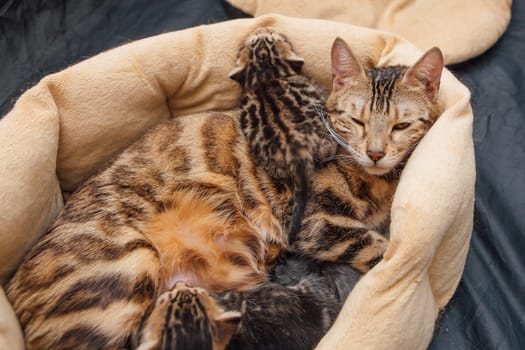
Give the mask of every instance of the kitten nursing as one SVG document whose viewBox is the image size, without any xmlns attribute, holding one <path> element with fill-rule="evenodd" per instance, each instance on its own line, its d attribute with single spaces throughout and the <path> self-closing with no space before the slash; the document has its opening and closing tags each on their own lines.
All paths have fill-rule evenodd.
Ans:
<svg viewBox="0 0 525 350">
<path fill-rule="evenodd" d="M 304 85 L 298 91 L 308 95 L 305 101 L 315 101 L 301 108 L 309 137 L 301 141 L 307 146 L 296 158 L 308 166 L 324 158 L 335 158 L 306 175 L 307 187 L 295 181 L 294 158 L 279 158 L 282 151 L 257 154 L 255 139 L 271 143 L 263 134 L 250 134 L 253 121 L 263 116 L 246 111 L 208 112 L 176 118 L 153 128 L 102 171 L 85 182 L 71 197 L 51 228 L 28 253 L 7 287 L 7 293 L 25 333 L 27 349 L 113 349 L 135 347 L 142 349 L 180 349 L 200 345 L 216 350 L 224 348 L 232 339 L 232 346 L 253 338 L 258 320 L 256 307 L 227 310 L 232 300 L 256 300 L 263 287 L 280 289 L 268 280 L 279 255 L 289 250 L 313 260 L 347 264 L 364 273 L 380 261 L 389 242 L 383 235 L 388 227 L 390 206 L 402 167 L 416 145 L 437 118 L 436 98 L 443 62 L 440 50 L 432 49 L 411 67 L 365 68 L 356 60 L 345 42 L 336 38 L 332 50 L 333 89 L 327 100 L 325 113 L 316 91 Z M 277 60 L 299 61 L 286 39 L 272 30 L 262 29 L 252 34 L 266 44 L 270 71 Z M 282 286 L 281 292 L 310 297 L 302 301 L 323 299 L 322 285 L 310 282 L 314 280 Z M 284 219 L 300 213 L 301 189 L 309 190 L 302 218 Z M 338 145 L 336 154 L 332 157 L 332 142 L 324 136 L 329 133 Z M 297 219 L 300 224 L 291 242 L 288 235 Z M 257 156 L 279 162 L 260 165 L 256 162 Z M 291 64 L 289 74 L 296 75 L 299 69 Z M 288 170 L 284 177 L 280 169 Z"/>
<path fill-rule="evenodd" d="M 272 283 L 266 283 L 255 289 L 247 292 L 240 292 L 232 291 L 216 295 L 217 300 L 227 308 L 241 311 L 241 322 L 239 328 L 232 338 L 227 349 L 232 350 L 241 349 L 266 350 L 293 350 L 312 349 L 332 325 L 349 293 L 360 277 L 360 273 L 346 264 L 324 263 L 319 264 L 294 255 L 287 257 L 283 264 L 278 265 L 272 275 Z"/>
</svg>

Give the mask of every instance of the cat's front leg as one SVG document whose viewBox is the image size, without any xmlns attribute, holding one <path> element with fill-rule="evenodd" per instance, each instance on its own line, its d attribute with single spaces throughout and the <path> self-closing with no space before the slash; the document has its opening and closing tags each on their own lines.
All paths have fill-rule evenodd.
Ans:
<svg viewBox="0 0 525 350">
<path fill-rule="evenodd" d="M 362 272 L 367 272 L 381 260 L 389 242 L 388 239 L 377 231 L 368 229 L 360 225 L 356 222 L 340 220 L 328 217 L 322 218 L 317 217 L 304 220 L 302 228 L 297 240 L 292 244 L 292 249 L 300 253 L 318 260 L 342 263 L 348 263 L 356 269 Z"/>
</svg>

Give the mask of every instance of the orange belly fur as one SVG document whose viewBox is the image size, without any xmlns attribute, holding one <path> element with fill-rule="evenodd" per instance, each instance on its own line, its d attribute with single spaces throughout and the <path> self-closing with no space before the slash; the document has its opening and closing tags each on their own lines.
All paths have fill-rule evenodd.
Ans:
<svg viewBox="0 0 525 350">
<path fill-rule="evenodd" d="M 154 215 L 144 228 L 144 232 L 160 253 L 161 273 L 161 293 L 169 289 L 178 281 L 183 281 L 193 286 L 201 287 L 211 291 L 221 291 L 233 289 L 240 290 L 250 289 L 267 280 L 265 261 L 268 255 L 276 255 L 276 248 L 264 243 L 261 238 L 241 215 L 227 215 L 215 209 L 208 198 L 202 199 L 190 192 L 176 192 L 163 211 Z"/>
</svg>

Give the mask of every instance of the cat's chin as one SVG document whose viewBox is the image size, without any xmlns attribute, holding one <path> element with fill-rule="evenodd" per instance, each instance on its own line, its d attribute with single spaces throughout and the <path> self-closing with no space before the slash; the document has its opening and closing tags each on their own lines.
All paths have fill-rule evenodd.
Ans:
<svg viewBox="0 0 525 350">
<path fill-rule="evenodd" d="M 385 175 L 391 171 L 392 169 L 393 168 L 388 168 L 376 166 L 365 166 L 364 168 L 367 173 L 371 175 L 377 176 L 381 176 Z"/>
</svg>

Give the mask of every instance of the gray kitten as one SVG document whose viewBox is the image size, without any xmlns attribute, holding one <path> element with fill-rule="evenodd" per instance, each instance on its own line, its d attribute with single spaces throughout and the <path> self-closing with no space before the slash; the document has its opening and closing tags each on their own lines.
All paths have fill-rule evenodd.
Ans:
<svg viewBox="0 0 525 350">
<path fill-rule="evenodd" d="M 332 325 L 346 298 L 362 274 L 346 264 L 324 263 L 318 263 L 296 255 L 291 255 L 283 258 L 281 263 L 277 266 L 273 273 L 273 281 L 248 292 L 228 292 L 214 295 L 217 299 L 226 309 L 241 310 L 241 320 L 239 328 L 232 338 L 227 349 L 244 349 L 287 350 L 312 349 Z"/>
</svg>

